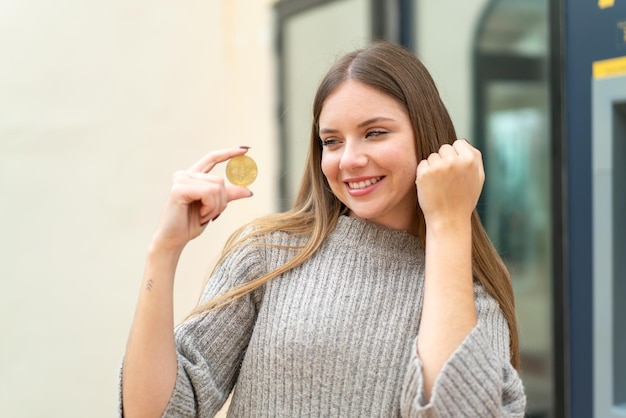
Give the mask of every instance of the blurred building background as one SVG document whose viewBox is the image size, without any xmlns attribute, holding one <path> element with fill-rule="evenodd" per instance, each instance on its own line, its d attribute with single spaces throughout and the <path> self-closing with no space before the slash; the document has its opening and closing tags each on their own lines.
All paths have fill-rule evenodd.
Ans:
<svg viewBox="0 0 626 418">
<path fill-rule="evenodd" d="M 520 324 L 522 372 L 528 396 L 528 417 L 626 417 L 626 327 L 617 319 L 626 317 L 626 222 L 619 216 L 626 214 L 626 94 L 626 34 L 626 2 L 606 0 L 286 0 L 230 0 L 178 3 L 136 0 L 87 3 L 75 0 L 6 2 L 0 4 L 0 417 L 107 417 L 116 414 L 118 369 L 132 317 L 146 250 L 173 173 L 215 148 L 248 145 L 259 166 L 259 177 L 251 187 L 255 198 L 235 202 L 184 254 L 177 279 L 175 305 L 178 321 L 195 305 L 204 277 L 231 231 L 249 219 L 288 207 L 299 183 L 309 132 L 311 104 L 317 83 L 335 57 L 380 37 L 410 47 L 431 71 L 461 137 L 467 137 L 483 151 L 488 178 L 479 207 L 485 226 L 512 272 Z"/>
</svg>

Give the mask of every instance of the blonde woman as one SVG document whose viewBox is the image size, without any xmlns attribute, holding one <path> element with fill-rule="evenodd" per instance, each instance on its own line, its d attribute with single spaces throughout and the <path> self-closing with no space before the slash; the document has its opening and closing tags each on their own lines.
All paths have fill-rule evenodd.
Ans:
<svg viewBox="0 0 626 418">
<path fill-rule="evenodd" d="M 487 237 L 475 210 L 485 177 L 480 152 L 464 140 L 457 140 L 453 125 L 426 68 L 410 52 L 392 43 L 378 42 L 340 58 L 321 82 L 313 104 L 313 119 L 308 158 L 299 193 L 290 211 L 255 220 L 234 233 L 203 292 L 201 305 L 174 331 L 172 302 L 174 276 L 179 256 L 188 242 L 205 231 L 231 200 L 252 197 L 245 187 L 227 186 L 210 172 L 215 165 L 247 152 L 247 147 L 212 152 L 186 171 L 177 173 L 165 209 L 148 254 L 142 287 L 122 369 L 122 404 L 125 417 L 213 417 L 236 385 L 228 416 L 239 417 L 523 417 L 525 406 L 524 388 L 517 371 L 519 366 L 518 337 L 511 284 L 506 268 Z"/>
</svg>

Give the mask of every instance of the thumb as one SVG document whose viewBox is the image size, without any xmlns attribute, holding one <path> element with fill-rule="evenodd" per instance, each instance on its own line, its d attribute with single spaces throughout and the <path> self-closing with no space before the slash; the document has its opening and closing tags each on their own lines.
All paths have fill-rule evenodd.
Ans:
<svg viewBox="0 0 626 418">
<path fill-rule="evenodd" d="M 245 187 L 237 186 L 227 186 L 226 189 L 227 200 L 228 202 L 239 199 L 252 197 L 253 195 L 252 191 L 251 191 Z"/>
</svg>

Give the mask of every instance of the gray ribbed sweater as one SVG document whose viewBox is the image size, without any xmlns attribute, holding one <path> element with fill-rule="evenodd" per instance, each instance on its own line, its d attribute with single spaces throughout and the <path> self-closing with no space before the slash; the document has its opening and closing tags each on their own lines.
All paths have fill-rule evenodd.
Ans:
<svg viewBox="0 0 626 418">
<path fill-rule="evenodd" d="M 165 412 L 164 417 L 212 417 L 220 408 L 236 382 L 234 395 L 229 411 L 229 417 L 523 417 L 526 396 L 520 378 L 509 362 L 509 337 L 507 323 L 498 305 L 479 285 L 474 286 L 479 323 L 448 360 L 437 380 L 429 404 L 423 404 L 421 365 L 415 349 L 423 300 L 424 254 L 417 237 L 343 216 L 335 230 L 309 261 L 220 310 L 180 325 L 175 332 L 178 351 L 178 375 L 174 392 Z M 219 266 L 203 293 L 203 301 L 279 266 L 293 256 L 294 250 L 258 245 L 249 245 L 234 252 Z M 302 239 L 276 232 L 263 241 L 288 245 L 302 244 Z"/>
</svg>

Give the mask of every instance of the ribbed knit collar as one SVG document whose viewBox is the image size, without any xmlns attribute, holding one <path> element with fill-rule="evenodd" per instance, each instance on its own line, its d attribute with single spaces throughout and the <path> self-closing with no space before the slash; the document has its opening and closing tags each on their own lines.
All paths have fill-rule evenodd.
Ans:
<svg viewBox="0 0 626 418">
<path fill-rule="evenodd" d="M 329 239 L 334 240 L 340 240 L 341 245 L 347 245 L 364 250 L 382 254 L 401 256 L 423 252 L 419 239 L 405 231 L 397 230 L 347 216 L 340 216 L 334 232 L 330 235 Z"/>
</svg>

